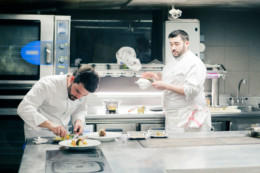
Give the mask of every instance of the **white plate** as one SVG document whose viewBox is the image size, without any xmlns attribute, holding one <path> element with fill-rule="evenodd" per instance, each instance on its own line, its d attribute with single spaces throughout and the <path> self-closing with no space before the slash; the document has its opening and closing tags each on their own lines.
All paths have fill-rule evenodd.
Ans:
<svg viewBox="0 0 260 173">
<path fill-rule="evenodd" d="M 101 142 L 96 140 L 94 140 L 86 139 L 87 143 L 86 145 L 78 146 L 72 146 L 71 144 L 72 140 L 66 140 L 59 142 L 59 145 L 71 148 L 79 148 L 77 149 L 86 148 L 93 147 L 101 144 Z"/>
<path fill-rule="evenodd" d="M 85 135 L 89 137 L 87 138 L 95 139 L 101 141 L 113 141 L 115 138 L 120 137 L 121 137 L 122 133 L 118 132 L 106 132 L 106 136 L 99 136 L 98 132 L 92 132 L 94 133 L 89 133 Z"/>
</svg>

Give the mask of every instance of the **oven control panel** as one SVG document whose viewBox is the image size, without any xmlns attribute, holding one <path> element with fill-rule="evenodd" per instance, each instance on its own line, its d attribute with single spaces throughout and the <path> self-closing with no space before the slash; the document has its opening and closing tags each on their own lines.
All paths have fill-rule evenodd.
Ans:
<svg viewBox="0 0 260 173">
<path fill-rule="evenodd" d="M 55 34 L 55 59 L 55 74 L 59 75 L 68 73 L 70 60 L 69 61 L 70 49 L 70 16 L 55 16 Z"/>
</svg>

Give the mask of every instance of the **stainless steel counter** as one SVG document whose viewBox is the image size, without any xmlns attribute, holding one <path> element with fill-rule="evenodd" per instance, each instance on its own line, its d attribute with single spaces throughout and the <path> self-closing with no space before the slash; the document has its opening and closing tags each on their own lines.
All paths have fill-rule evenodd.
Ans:
<svg viewBox="0 0 260 173">
<path fill-rule="evenodd" d="M 156 112 L 148 111 L 144 114 L 130 113 L 124 113 L 126 112 L 115 114 L 108 114 L 104 113 L 96 114 L 89 114 L 86 116 L 86 120 L 97 119 L 150 119 L 155 118 L 160 119 L 164 119 L 165 117 L 164 113 L 161 111 Z M 229 118 L 227 117 L 234 118 L 250 118 L 259 117 L 260 119 L 260 111 L 256 111 L 254 112 L 250 112 L 232 113 L 213 113 L 211 114 L 212 118 Z"/>
<path fill-rule="evenodd" d="M 260 138 L 259 140 L 259 144 L 227 145 L 200 146 L 180 147 L 165 147 L 143 148 L 137 140 L 129 140 L 124 144 L 120 140 L 111 142 L 105 142 L 97 147 L 102 150 L 113 173 L 140 173 L 138 172 L 147 173 L 160 173 L 173 172 L 177 169 L 187 169 L 191 170 L 198 168 L 202 169 L 213 168 L 245 168 L 243 170 L 248 170 L 252 167 L 256 168 L 259 172 L 260 168 Z M 59 145 L 51 144 L 42 144 L 40 145 L 28 144 L 25 149 L 19 172 L 22 173 L 45 173 L 46 150 L 59 150 Z M 169 139 L 174 138 L 202 138 L 235 137 L 241 137 L 246 135 L 246 132 L 235 131 L 237 132 L 224 132 L 190 133 L 179 133 L 169 137 Z M 146 141 L 153 140 L 154 139 L 149 139 Z"/>
</svg>

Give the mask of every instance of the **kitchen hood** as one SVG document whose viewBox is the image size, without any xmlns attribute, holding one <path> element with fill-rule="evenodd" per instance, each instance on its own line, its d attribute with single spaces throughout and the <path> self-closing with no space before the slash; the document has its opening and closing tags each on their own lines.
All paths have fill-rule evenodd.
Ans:
<svg viewBox="0 0 260 173">
<path fill-rule="evenodd" d="M 69 9 L 80 9 L 82 8 L 87 9 L 91 8 L 92 9 L 96 9 L 100 8 L 104 9 L 117 8 L 121 8 L 125 6 L 133 0 L 14 0 L 8 1 L 4 0 L 0 0 L 0 9 L 7 10 L 11 11 L 19 9 L 22 10 L 30 10 L 51 9 L 60 9 L 64 8 Z"/>
<path fill-rule="evenodd" d="M 193 8 L 198 7 L 229 8 L 247 8 L 256 9 L 260 8 L 260 1 L 252 0 L 220 0 L 216 1 L 208 0 L 8 0 L 10 1 L 4 0 L 0 0 L 0 5 L 1 13 L 6 12 L 4 11 L 10 12 L 14 11 L 35 10 L 40 10 L 45 9 L 43 10 L 58 9 L 123 9 L 127 9 L 146 8 L 150 9 L 152 8 L 165 7 L 170 8 L 173 2 L 177 8 Z"/>
</svg>

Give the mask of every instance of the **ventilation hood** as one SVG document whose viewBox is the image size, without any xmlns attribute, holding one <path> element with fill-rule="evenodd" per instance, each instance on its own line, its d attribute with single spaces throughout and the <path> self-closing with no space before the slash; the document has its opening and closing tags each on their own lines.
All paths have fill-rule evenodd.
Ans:
<svg viewBox="0 0 260 173">
<path fill-rule="evenodd" d="M 258 0 L 213 0 L 170 0 L 0 0 L 0 4 L 1 14 L 4 11 L 14 11 L 18 9 L 21 10 L 38 10 L 43 9 L 47 10 L 52 8 L 55 9 L 95 9 L 99 8 L 104 9 L 125 9 L 148 8 L 167 7 L 171 7 L 173 1 L 176 7 L 181 8 L 209 7 L 232 8 L 247 8 L 256 9 L 260 8 L 260 1 Z"/>
</svg>

